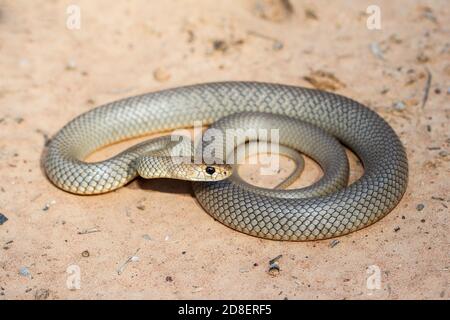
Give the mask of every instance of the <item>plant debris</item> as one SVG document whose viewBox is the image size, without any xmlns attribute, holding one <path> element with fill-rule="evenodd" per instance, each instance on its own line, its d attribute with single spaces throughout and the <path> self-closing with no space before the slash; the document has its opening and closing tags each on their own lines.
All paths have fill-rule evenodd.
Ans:
<svg viewBox="0 0 450 320">
<path fill-rule="evenodd" d="M 429 61 L 429 57 L 424 53 L 422 52 L 418 54 L 416 58 L 417 62 L 422 64 L 427 62 Z"/>
<path fill-rule="evenodd" d="M 289 0 L 257 0 L 254 7 L 254 13 L 261 18 L 267 20 L 274 22 L 281 22 L 290 17 L 294 13 L 294 9 L 292 5 Z"/>
<path fill-rule="evenodd" d="M 272 276 L 276 276 L 280 273 L 280 269 L 278 261 L 282 256 L 283 255 L 278 255 L 278 256 L 274 258 L 269 261 L 269 266 L 268 273 Z"/>
<path fill-rule="evenodd" d="M 438 25 L 438 21 L 433 12 L 431 8 L 427 6 L 425 6 L 420 8 L 421 13 L 421 17 L 430 21 Z"/>
<path fill-rule="evenodd" d="M 428 99 L 430 88 L 431 87 L 432 75 L 428 68 L 425 68 L 427 76 L 426 84 L 425 85 L 424 92 L 422 100 L 422 106 L 421 104 L 422 109 L 424 108 Z"/>
<path fill-rule="evenodd" d="M 314 20 L 318 20 L 318 17 L 316 13 L 313 9 L 309 8 L 307 8 L 304 10 L 305 16 L 308 19 Z"/>
<path fill-rule="evenodd" d="M 347 86 L 342 82 L 332 73 L 325 71 L 320 70 L 316 70 L 311 72 L 308 76 L 304 76 L 303 79 L 308 82 L 316 88 L 318 89 L 325 90 L 333 91 L 344 88 Z"/>
<path fill-rule="evenodd" d="M 284 45 L 281 41 L 277 39 L 255 31 L 250 30 L 246 32 L 248 33 L 248 34 L 253 36 L 268 40 L 273 42 L 272 47 L 272 49 L 276 51 L 281 50 L 284 46 Z"/>
<path fill-rule="evenodd" d="M 331 241 L 329 246 L 332 248 L 339 244 L 340 242 L 340 241 L 336 239 Z"/>
<path fill-rule="evenodd" d="M 269 261 L 269 265 L 273 264 L 277 262 L 278 262 L 278 260 L 282 258 L 282 255 L 281 254 L 279 255 L 278 256 L 274 258 Z"/>
<path fill-rule="evenodd" d="M 140 249 L 137 249 L 134 255 L 130 256 L 123 264 L 121 264 L 117 270 L 118 275 L 121 275 L 125 269 L 126 267 L 129 263 L 139 261 L 139 257 L 137 257 L 137 253 L 138 253 Z"/>
<path fill-rule="evenodd" d="M 195 293 L 202 291 L 203 289 L 202 287 L 196 286 L 194 284 L 193 288 L 195 288 L 190 292 Z"/>
<path fill-rule="evenodd" d="M 78 232 L 79 235 L 81 235 L 93 233 L 100 232 L 100 229 L 96 228 L 98 227 L 94 227 L 89 229 L 85 229 L 83 230 Z"/>
<path fill-rule="evenodd" d="M 10 249 L 10 248 L 14 241 L 13 240 L 9 240 L 11 241 L 8 241 L 4 244 L 3 249 L 6 250 Z"/>
</svg>

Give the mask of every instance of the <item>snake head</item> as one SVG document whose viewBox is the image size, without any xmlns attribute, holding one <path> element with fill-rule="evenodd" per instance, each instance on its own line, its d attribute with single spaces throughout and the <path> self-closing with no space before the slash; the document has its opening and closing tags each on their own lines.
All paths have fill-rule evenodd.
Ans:
<svg viewBox="0 0 450 320">
<path fill-rule="evenodd" d="M 191 179 L 187 180 L 198 181 L 218 181 L 223 180 L 227 178 L 232 174 L 233 170 L 232 166 L 228 164 L 194 164 L 190 166 L 192 171 L 191 174 Z"/>
<path fill-rule="evenodd" d="M 153 156 L 143 156 L 138 159 L 136 169 L 139 176 L 146 179 L 159 178 L 167 178 L 191 181 L 219 181 L 228 178 L 233 172 L 233 167 L 228 164 L 216 164 L 196 163 L 190 159 L 164 156 Z"/>
</svg>

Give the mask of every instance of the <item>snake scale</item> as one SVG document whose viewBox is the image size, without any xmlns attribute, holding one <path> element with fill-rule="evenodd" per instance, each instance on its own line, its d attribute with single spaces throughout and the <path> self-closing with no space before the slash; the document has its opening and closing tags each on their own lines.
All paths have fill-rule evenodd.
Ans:
<svg viewBox="0 0 450 320">
<path fill-rule="evenodd" d="M 107 192 L 119 188 L 137 176 L 135 165 L 141 149 L 146 149 L 146 145 L 136 146 L 110 159 L 95 163 L 82 162 L 85 157 L 98 148 L 121 140 L 146 134 L 192 126 L 193 122 L 200 120 L 208 124 L 235 113 L 246 112 L 248 116 L 262 112 L 304 121 L 320 128 L 354 151 L 364 165 L 364 174 L 355 182 L 316 196 L 298 197 L 279 197 L 258 192 L 250 187 L 245 187 L 230 178 L 216 181 L 193 182 L 193 188 L 197 199 L 202 206 L 213 218 L 234 229 L 248 234 L 267 239 L 300 241 L 324 239 L 344 235 L 367 226 L 382 218 L 396 206 L 406 190 L 408 177 L 408 165 L 404 147 L 390 125 L 374 112 L 354 100 L 335 94 L 318 90 L 286 85 L 255 82 L 219 82 L 180 87 L 131 97 L 98 107 L 75 118 L 60 130 L 50 142 L 44 161 L 45 170 L 50 180 L 61 189 L 78 194 L 91 194 Z M 156 143 L 162 146 L 168 144 L 166 138 L 159 138 Z M 318 137 L 312 136 L 312 143 L 319 145 Z M 220 174 L 230 174 L 224 171 L 224 167 L 217 167 Z M 202 168 L 208 171 L 209 167 L 202 164 Z"/>
</svg>

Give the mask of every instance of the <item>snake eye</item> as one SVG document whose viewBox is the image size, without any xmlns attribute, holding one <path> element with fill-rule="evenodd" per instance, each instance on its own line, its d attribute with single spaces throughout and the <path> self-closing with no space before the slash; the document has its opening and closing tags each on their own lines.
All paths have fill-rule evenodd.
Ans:
<svg viewBox="0 0 450 320">
<path fill-rule="evenodd" d="M 205 170 L 207 174 L 211 175 L 215 173 L 215 168 L 210 166 L 207 166 Z"/>
</svg>

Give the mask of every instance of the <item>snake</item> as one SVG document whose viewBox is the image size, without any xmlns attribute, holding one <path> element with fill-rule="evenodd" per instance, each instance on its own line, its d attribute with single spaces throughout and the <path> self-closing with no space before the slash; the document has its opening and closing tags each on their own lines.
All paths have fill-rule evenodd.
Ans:
<svg viewBox="0 0 450 320">
<path fill-rule="evenodd" d="M 408 179 L 408 163 L 405 148 L 391 126 L 378 114 L 357 101 L 338 94 L 316 89 L 274 83 L 229 81 L 197 84 L 172 88 L 129 97 L 102 105 L 79 115 L 69 122 L 52 137 L 43 158 L 43 166 L 48 178 L 59 188 L 75 194 L 92 195 L 116 190 L 142 174 L 151 177 L 174 178 L 193 180 L 193 189 L 196 199 L 209 215 L 226 226 L 249 235 L 272 240 L 306 241 L 327 239 L 345 235 L 368 226 L 384 217 L 397 206 L 406 190 Z M 174 164 L 168 150 L 177 146 L 172 137 L 164 136 L 132 147 L 109 159 L 96 162 L 85 162 L 86 157 L 95 150 L 119 141 L 149 134 L 191 127 L 196 121 L 205 126 L 213 126 L 228 117 L 234 117 L 234 124 L 252 123 L 262 113 L 262 119 L 254 122 L 261 127 L 279 126 L 281 143 L 309 154 L 325 169 L 324 176 L 310 188 L 314 193 L 300 189 L 267 191 L 234 179 L 234 167 L 226 163 L 189 162 Z M 314 132 L 299 137 L 296 127 L 302 127 L 301 123 L 315 128 L 356 153 L 364 169 L 362 176 L 348 185 L 348 163 L 342 156 L 343 148 L 335 147 L 328 151 L 324 150 L 330 143 L 323 134 Z M 306 147 L 294 145 L 301 140 L 306 143 Z"/>
</svg>

